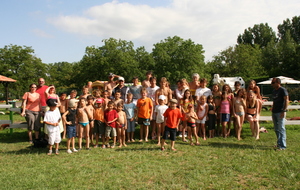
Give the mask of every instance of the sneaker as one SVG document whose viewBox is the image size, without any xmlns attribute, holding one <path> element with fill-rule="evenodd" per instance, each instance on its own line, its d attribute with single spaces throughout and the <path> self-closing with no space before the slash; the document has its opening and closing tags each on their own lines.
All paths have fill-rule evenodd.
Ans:
<svg viewBox="0 0 300 190">
<path fill-rule="evenodd" d="M 179 137 L 182 137 L 182 132 L 179 132 Z"/>
<path fill-rule="evenodd" d="M 78 150 L 74 148 L 72 151 L 74 152 L 78 152 Z"/>
<path fill-rule="evenodd" d="M 71 154 L 72 152 L 69 148 L 67 151 L 68 154 Z"/>
</svg>

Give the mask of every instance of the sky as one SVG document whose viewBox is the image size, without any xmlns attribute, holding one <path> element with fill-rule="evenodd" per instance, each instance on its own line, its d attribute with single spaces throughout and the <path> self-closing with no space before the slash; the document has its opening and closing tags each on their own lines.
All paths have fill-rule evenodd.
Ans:
<svg viewBox="0 0 300 190">
<path fill-rule="evenodd" d="M 186 40 L 190 39 L 197 44 L 202 44 L 205 52 L 205 61 L 209 61 L 221 51 L 236 44 L 237 36 L 243 33 L 246 28 L 262 23 L 268 23 L 277 34 L 277 26 L 288 18 L 299 16 L 300 0 L 209 0 L 103 0 L 10 0 L 6 1 L 2 0 L 0 4 L 0 48 L 10 44 L 22 46 L 30 46 L 35 52 L 35 56 L 41 59 L 43 63 L 52 63 L 66 61 L 71 63 L 80 61 L 84 55 L 86 47 L 91 46 L 99 47 L 103 45 L 102 39 L 115 38 L 133 42 L 136 48 L 144 45 L 148 52 L 152 51 L 153 45 L 169 37 L 178 36 Z"/>
</svg>

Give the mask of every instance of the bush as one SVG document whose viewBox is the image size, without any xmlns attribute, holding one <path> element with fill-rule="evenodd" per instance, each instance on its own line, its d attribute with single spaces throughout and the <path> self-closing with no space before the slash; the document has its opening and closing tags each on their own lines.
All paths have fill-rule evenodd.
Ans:
<svg viewBox="0 0 300 190">
<path fill-rule="evenodd" d="M 287 88 L 289 94 L 289 98 L 291 101 L 298 100 L 299 102 L 300 98 L 300 88 L 299 87 L 297 88 Z"/>
</svg>

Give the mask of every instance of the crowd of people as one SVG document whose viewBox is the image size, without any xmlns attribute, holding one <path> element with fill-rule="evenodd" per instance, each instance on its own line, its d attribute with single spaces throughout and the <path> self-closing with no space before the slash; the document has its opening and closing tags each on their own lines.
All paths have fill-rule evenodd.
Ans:
<svg viewBox="0 0 300 190">
<path fill-rule="evenodd" d="M 85 138 L 85 149 L 90 150 L 90 146 L 97 148 L 101 139 L 101 148 L 125 147 L 131 142 L 135 142 L 135 130 L 137 123 L 140 127 L 139 142 L 149 142 L 149 135 L 159 145 L 161 150 L 165 150 L 166 139 L 171 138 L 171 150 L 176 151 L 175 146 L 176 135 L 192 146 L 201 144 L 199 139 L 205 140 L 219 136 L 226 138 L 231 134 L 232 124 L 234 129 L 236 138 L 240 141 L 243 124 L 245 119 L 249 121 L 253 137 L 259 140 L 259 118 L 262 107 L 262 99 L 259 88 L 253 79 L 250 82 L 247 89 L 241 88 L 239 81 L 235 82 L 233 92 L 228 84 L 221 86 L 214 84 L 211 89 L 207 87 L 207 80 L 202 78 L 196 73 L 192 75 L 193 80 L 189 82 L 185 79 L 178 80 L 176 89 L 172 90 L 167 79 L 163 76 L 159 81 L 159 86 L 157 86 L 157 79 L 149 70 L 144 81 L 140 82 L 138 77 L 133 77 L 131 86 L 125 86 L 125 79 L 121 76 L 109 74 L 109 80 L 102 87 L 92 88 L 92 81 L 82 88 L 82 93 L 77 99 L 77 90 L 72 90 L 68 98 L 66 93 L 62 93 L 58 96 L 53 85 L 46 86 L 43 78 L 38 79 L 38 85 L 31 83 L 29 92 L 25 93 L 23 97 L 23 110 L 21 115 L 26 117 L 28 125 L 28 134 L 30 143 L 33 143 L 32 131 L 35 131 L 35 140 L 40 138 L 40 131 L 42 125 L 48 140 L 49 148 L 48 156 L 52 154 L 52 147 L 55 146 L 55 154 L 59 154 L 59 144 L 62 138 L 67 138 L 67 153 L 72 153 L 83 149 L 83 138 Z M 272 82 L 274 89 L 273 95 L 274 103 L 273 114 L 274 126 L 278 141 L 275 148 L 282 150 L 286 148 L 286 138 L 284 124 L 284 120 L 288 99 L 288 92 L 280 86 L 280 79 L 274 78 Z M 78 137 L 78 149 L 74 148 L 76 139 Z"/>
</svg>

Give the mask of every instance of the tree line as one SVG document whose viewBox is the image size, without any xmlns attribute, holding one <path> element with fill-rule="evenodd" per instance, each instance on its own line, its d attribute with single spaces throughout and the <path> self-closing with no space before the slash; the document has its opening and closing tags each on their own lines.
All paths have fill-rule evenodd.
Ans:
<svg viewBox="0 0 300 190">
<path fill-rule="evenodd" d="M 88 46 L 81 60 L 73 63 L 65 62 L 60 62 L 47 64 L 43 63 L 41 59 L 35 56 L 34 51 L 31 47 L 14 45 L 7 45 L 0 49 L 0 74 L 17 80 L 17 82 L 10 85 L 10 91 L 12 97 L 19 98 L 28 90 L 29 84 L 36 82 L 38 78 L 43 77 L 48 83 L 56 86 L 58 92 L 68 91 L 71 89 L 79 89 L 89 81 L 101 80 L 106 81 L 109 73 L 114 73 L 123 76 L 128 83 L 135 76 L 144 79 L 147 71 L 151 70 L 157 78 L 163 77 L 167 77 L 171 84 L 175 84 L 178 79 L 185 78 L 191 80 L 191 73 L 199 73 L 200 76 L 211 80 L 215 72 L 227 77 L 236 76 L 242 76 L 246 82 L 252 79 L 262 79 L 282 75 L 294 78 L 299 80 L 298 70 L 300 63 L 300 16 L 296 16 L 291 19 L 287 19 L 277 26 L 278 31 L 277 33 L 266 23 L 257 24 L 252 27 L 245 29 L 243 33 L 238 35 L 236 45 L 231 46 L 214 56 L 212 60 L 206 63 L 204 60 L 204 49 L 201 44 L 197 44 L 190 39 L 185 40 L 178 36 L 168 37 L 155 44 L 151 53 L 147 52 L 144 46 L 134 48 L 134 42 L 111 38 L 103 40 L 104 45 L 98 47 L 94 46 Z M 2 85 L 1 92 L 4 92 Z"/>
</svg>

